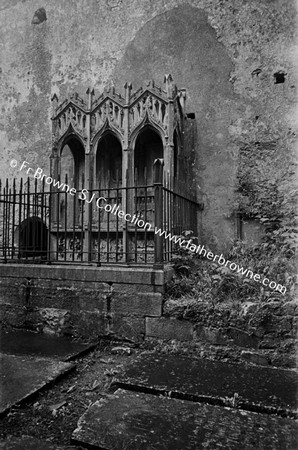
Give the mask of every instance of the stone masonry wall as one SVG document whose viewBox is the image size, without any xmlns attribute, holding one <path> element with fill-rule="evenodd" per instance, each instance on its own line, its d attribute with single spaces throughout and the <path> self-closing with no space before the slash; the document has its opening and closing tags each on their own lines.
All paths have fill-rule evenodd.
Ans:
<svg viewBox="0 0 298 450">
<path fill-rule="evenodd" d="M 163 310 L 163 318 L 149 318 L 150 328 L 146 330 L 148 336 L 157 337 L 169 340 L 175 338 L 174 330 L 180 330 L 184 340 L 207 345 L 207 351 L 237 360 L 245 360 L 262 365 L 271 365 L 287 367 L 295 367 L 297 355 L 297 340 L 298 306 L 297 301 L 290 301 L 283 303 L 276 301 L 269 301 L 268 303 L 252 302 L 217 303 L 194 300 L 169 300 L 165 302 Z"/>
<path fill-rule="evenodd" d="M 81 338 L 93 339 L 102 336 L 110 336 L 137 341 L 145 337 L 145 317 L 160 317 L 162 313 L 162 303 L 164 280 L 168 275 L 162 271 L 147 269 L 112 268 L 60 267 L 24 265 L 25 266 L 1 265 L 0 292 L 0 304 L 1 320 L 5 325 L 17 328 L 31 329 L 49 334 L 62 335 L 69 335 Z"/>
<path fill-rule="evenodd" d="M 129 268 L 110 268 L 22 265 L 2 264 L 0 282 L 0 320 L 4 326 L 29 329 L 53 335 L 66 335 L 83 339 L 96 339 L 103 336 L 140 342 L 145 339 L 181 343 L 185 352 L 189 345 L 195 348 L 196 354 L 204 353 L 237 360 L 243 359 L 256 364 L 294 367 L 296 363 L 296 338 L 298 319 L 298 305 L 296 301 L 290 301 L 283 304 L 279 302 L 270 302 L 263 304 L 252 302 L 217 303 L 194 300 L 168 300 L 164 302 L 164 285 L 172 275 L 172 269 L 160 270 Z"/>
</svg>

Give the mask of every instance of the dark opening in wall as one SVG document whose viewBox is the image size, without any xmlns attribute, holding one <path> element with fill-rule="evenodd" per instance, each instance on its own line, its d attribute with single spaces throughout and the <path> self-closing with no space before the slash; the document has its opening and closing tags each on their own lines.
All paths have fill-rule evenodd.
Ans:
<svg viewBox="0 0 298 450">
<path fill-rule="evenodd" d="M 252 77 L 253 77 L 257 76 L 257 78 L 262 71 L 260 68 L 255 69 L 252 73 Z"/>
<path fill-rule="evenodd" d="M 46 12 L 44 8 L 39 8 L 39 9 L 35 11 L 33 18 L 31 23 L 35 25 L 39 24 L 47 20 Z"/>
<path fill-rule="evenodd" d="M 275 84 L 284 83 L 285 81 L 285 75 L 287 75 L 283 72 L 281 71 L 274 73 L 275 80 Z"/>
<path fill-rule="evenodd" d="M 191 119 L 195 119 L 195 113 L 188 113 L 186 114 L 187 118 Z"/>
<path fill-rule="evenodd" d="M 42 258 L 47 256 L 48 240 L 48 230 L 46 226 L 40 218 L 34 216 L 26 219 L 21 223 L 19 230 L 19 258 L 27 258 L 38 257 Z"/>
</svg>

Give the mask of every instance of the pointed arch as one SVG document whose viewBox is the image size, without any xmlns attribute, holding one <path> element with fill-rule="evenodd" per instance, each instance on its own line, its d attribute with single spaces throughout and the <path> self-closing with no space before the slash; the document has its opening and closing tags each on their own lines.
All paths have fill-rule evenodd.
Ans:
<svg viewBox="0 0 298 450">
<path fill-rule="evenodd" d="M 69 125 L 66 131 L 59 139 L 56 146 L 58 156 L 61 156 L 61 152 L 63 147 L 69 140 L 74 139 L 78 140 L 81 144 L 85 152 L 85 143 L 83 139 L 74 129 L 71 123 Z"/>
<path fill-rule="evenodd" d="M 161 140 L 164 147 L 165 147 L 166 143 L 167 136 L 166 136 L 163 128 L 158 124 L 153 121 L 152 120 L 148 114 L 147 110 L 146 113 L 144 117 L 140 123 L 134 128 L 130 134 L 130 140 L 132 148 L 134 148 L 138 136 L 142 131 L 144 128 L 148 128 L 148 127 L 155 131 L 159 136 Z"/>
<path fill-rule="evenodd" d="M 106 130 L 98 139 L 97 144 L 94 150 L 95 152 L 95 174 L 94 178 L 96 187 L 103 189 L 109 187 L 111 188 L 120 186 L 122 182 L 122 143 L 118 134 L 110 130 Z"/>
<path fill-rule="evenodd" d="M 19 250 L 19 258 L 44 258 L 47 256 L 48 244 L 48 229 L 44 222 L 40 218 L 36 216 L 28 217 L 28 218 L 21 222 L 16 231 L 16 240 L 18 244 Z"/>
<path fill-rule="evenodd" d="M 104 125 L 98 130 L 94 136 L 91 141 L 91 144 L 93 148 L 94 153 L 96 154 L 98 143 L 105 134 L 109 132 L 113 134 L 119 141 L 121 146 L 123 146 L 123 137 L 117 128 L 112 125 L 108 118 L 106 118 Z"/>
<path fill-rule="evenodd" d="M 164 159 L 164 146 L 162 138 L 158 130 L 150 124 L 149 124 L 141 129 L 136 137 L 135 144 L 133 148 L 134 158 L 135 180 L 137 185 L 152 184 L 153 182 L 153 164 L 155 159 Z"/>
</svg>

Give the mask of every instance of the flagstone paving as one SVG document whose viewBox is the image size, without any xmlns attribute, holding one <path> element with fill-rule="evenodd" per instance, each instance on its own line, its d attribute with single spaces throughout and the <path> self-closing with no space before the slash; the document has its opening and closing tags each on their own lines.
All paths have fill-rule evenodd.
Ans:
<svg viewBox="0 0 298 450">
<path fill-rule="evenodd" d="M 119 387 L 141 391 L 151 391 L 155 393 L 168 393 L 173 397 L 191 400 L 204 401 L 213 404 L 240 407 L 247 410 L 286 413 L 295 415 L 297 409 L 298 377 L 296 371 L 254 366 L 237 365 L 204 359 L 193 359 L 186 357 L 174 355 L 158 355 L 150 353 L 135 357 L 115 379 L 114 384 Z"/>
<path fill-rule="evenodd" d="M 20 356 L 0 354 L 0 414 L 5 413 L 14 405 L 29 398 L 37 392 L 51 383 L 59 377 L 74 369 L 75 365 L 69 362 L 63 362 L 46 358 L 37 358 L 33 356 Z"/>
<path fill-rule="evenodd" d="M 257 450 L 296 450 L 298 446 L 298 423 L 293 419 L 297 411 L 297 393 L 298 379 L 296 371 L 264 367 L 237 365 L 203 359 L 195 359 L 184 356 L 147 352 L 130 356 L 111 383 L 111 393 L 98 393 L 98 400 L 87 409 L 80 419 L 72 437 L 72 444 L 85 448 L 108 450 L 194 450 L 202 449 Z M 0 399 L 0 413 L 4 414 L 14 405 L 28 399 L 60 377 L 74 369 L 74 364 L 64 361 L 90 349 L 87 344 L 78 345 L 63 338 L 51 338 L 33 333 L 17 332 L 13 335 L 1 334 L 7 341 L 2 346 L 4 353 L 0 357 L 0 380 L 2 395 Z M 5 442 L 0 442 L 0 449 L 9 450 L 31 449 L 52 448 L 48 441 L 38 442 L 31 437 L 16 438 L 8 437 Z"/>
<path fill-rule="evenodd" d="M 206 449 L 253 450 L 293 450 L 298 448 L 298 425 L 294 420 L 265 414 L 261 414 L 188 401 L 122 390 L 118 389 L 113 396 L 96 401 L 79 420 L 77 429 L 73 432 L 73 443 L 88 448 L 110 450 L 191 450 Z"/>
</svg>

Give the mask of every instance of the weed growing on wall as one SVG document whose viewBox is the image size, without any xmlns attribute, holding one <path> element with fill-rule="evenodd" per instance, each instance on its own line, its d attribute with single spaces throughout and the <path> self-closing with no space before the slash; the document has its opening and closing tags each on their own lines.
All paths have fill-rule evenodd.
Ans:
<svg viewBox="0 0 298 450">
<path fill-rule="evenodd" d="M 265 242 L 259 245 L 247 247 L 244 243 L 237 241 L 227 254 L 227 258 L 243 267 L 247 267 L 254 272 L 287 286 L 287 292 L 284 296 L 280 292 L 268 290 L 261 284 L 236 272 L 232 272 L 229 268 L 207 260 L 184 248 L 177 247 L 173 258 L 175 273 L 174 278 L 167 284 L 166 297 L 175 299 L 185 298 L 215 302 L 253 301 L 265 302 L 274 300 L 284 302 L 289 300 L 293 294 L 295 261 L 292 257 L 292 251 L 288 245 L 278 245 L 274 243 Z M 185 232 L 183 237 L 190 237 L 190 232 Z M 194 241 L 197 237 L 191 236 Z"/>
<path fill-rule="evenodd" d="M 281 140 L 277 142 L 257 142 L 253 145 L 248 145 L 241 148 L 240 153 L 238 173 L 238 188 L 236 208 L 243 216 L 256 219 L 263 225 L 265 233 L 262 243 L 255 247 L 240 250 L 239 246 L 234 249 L 233 256 L 245 258 L 252 264 L 275 279 L 284 279 L 283 283 L 288 285 L 289 294 L 293 295 L 296 270 L 295 257 L 295 252 L 298 242 L 298 222 L 297 205 L 298 191 L 295 167 L 291 160 L 290 152 L 285 143 Z"/>
</svg>

